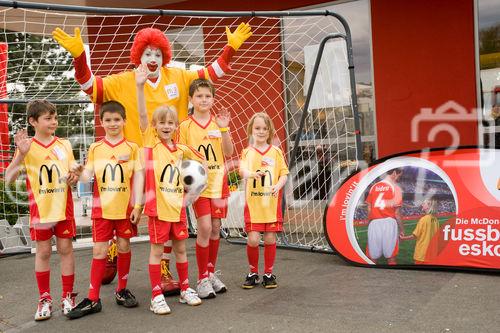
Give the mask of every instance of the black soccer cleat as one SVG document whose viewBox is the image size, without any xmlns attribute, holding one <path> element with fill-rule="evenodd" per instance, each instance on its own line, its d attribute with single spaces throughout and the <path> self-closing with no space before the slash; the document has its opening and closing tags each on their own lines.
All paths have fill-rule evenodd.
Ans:
<svg viewBox="0 0 500 333">
<path fill-rule="evenodd" d="M 242 288 L 245 289 L 252 289 L 259 284 L 259 275 L 256 273 L 249 273 L 246 277 L 245 281 L 242 285 Z"/>
<path fill-rule="evenodd" d="M 116 304 L 121 305 L 127 308 L 131 308 L 136 307 L 138 306 L 138 302 L 135 297 L 128 289 L 125 288 L 115 293 Z"/>
<path fill-rule="evenodd" d="M 87 298 L 85 298 L 71 310 L 65 315 L 70 319 L 75 319 L 91 314 L 100 312 L 102 310 L 102 306 L 100 298 L 97 302 L 95 302 Z"/>
<path fill-rule="evenodd" d="M 276 276 L 272 274 L 264 274 L 263 277 L 262 285 L 267 289 L 271 289 L 279 287 L 276 281 Z"/>
</svg>

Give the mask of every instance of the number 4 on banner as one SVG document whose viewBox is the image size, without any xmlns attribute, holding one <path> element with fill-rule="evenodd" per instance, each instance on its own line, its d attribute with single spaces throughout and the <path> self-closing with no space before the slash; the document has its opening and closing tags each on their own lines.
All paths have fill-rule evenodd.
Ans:
<svg viewBox="0 0 500 333">
<path fill-rule="evenodd" d="M 377 197 L 377 198 L 375 202 L 374 206 L 378 208 L 383 209 L 386 207 L 386 203 L 384 199 L 383 201 L 383 197 L 384 193 L 380 193 Z"/>
</svg>

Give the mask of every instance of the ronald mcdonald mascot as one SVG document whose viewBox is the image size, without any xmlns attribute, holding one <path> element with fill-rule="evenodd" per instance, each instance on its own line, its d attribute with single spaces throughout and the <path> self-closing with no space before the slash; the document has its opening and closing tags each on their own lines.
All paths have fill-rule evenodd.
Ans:
<svg viewBox="0 0 500 333">
<path fill-rule="evenodd" d="M 163 32 L 154 28 L 147 28 L 139 30 L 134 39 L 130 54 L 130 60 L 136 67 L 142 64 L 148 68 L 148 80 L 144 88 L 146 104 L 149 119 L 156 108 L 162 105 L 167 105 L 177 111 L 180 122 L 187 117 L 189 87 L 192 81 L 199 78 L 203 78 L 215 81 L 229 71 L 231 58 L 240 47 L 252 34 L 250 26 L 242 22 L 233 33 L 226 27 L 227 43 L 218 59 L 207 67 L 194 71 L 165 66 L 170 62 L 172 55 L 170 42 Z M 75 28 L 73 36 L 67 34 L 61 28 L 56 28 L 52 34 L 55 40 L 74 57 L 75 77 L 81 88 L 91 99 L 97 105 L 110 100 L 118 101 L 125 107 L 127 120 L 124 129 L 124 135 L 127 140 L 135 142 L 141 146 L 143 145 L 139 122 L 139 115 L 137 111 L 137 101 L 135 77 L 134 69 L 103 77 L 94 75 L 88 65 L 83 42 L 79 28 Z M 162 289 L 165 294 L 174 294 L 180 291 L 178 281 L 173 280 L 170 273 L 168 259 L 164 259 L 161 264 L 162 270 Z M 170 252 L 171 247 L 166 245 L 166 253 Z"/>
</svg>

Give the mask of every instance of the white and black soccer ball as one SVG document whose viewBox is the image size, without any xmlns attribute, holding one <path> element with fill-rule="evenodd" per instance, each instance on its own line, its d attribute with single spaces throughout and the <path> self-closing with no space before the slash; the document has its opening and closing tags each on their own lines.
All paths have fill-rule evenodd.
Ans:
<svg viewBox="0 0 500 333">
<path fill-rule="evenodd" d="M 181 165 L 180 172 L 182 182 L 187 192 L 199 194 L 204 190 L 207 184 L 207 180 L 208 176 L 202 164 L 196 161 L 192 160 L 184 160 Z"/>
</svg>

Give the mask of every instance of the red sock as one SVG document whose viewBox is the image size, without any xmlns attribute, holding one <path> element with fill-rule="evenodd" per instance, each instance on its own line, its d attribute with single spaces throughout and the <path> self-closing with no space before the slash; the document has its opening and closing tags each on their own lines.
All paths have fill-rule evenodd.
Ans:
<svg viewBox="0 0 500 333">
<path fill-rule="evenodd" d="M 100 296 L 100 289 L 102 282 L 103 277 L 105 272 L 107 259 L 106 258 L 102 259 L 96 259 L 94 258 L 91 263 L 90 280 L 90 284 L 88 294 L 89 299 L 95 302 L 99 300 Z"/>
<path fill-rule="evenodd" d="M 259 246 L 251 247 L 253 246 L 247 245 L 247 255 L 250 271 L 250 272 L 259 274 L 258 273 L 259 251 Z"/>
<path fill-rule="evenodd" d="M 265 257 L 265 274 L 272 274 L 275 259 L 276 255 L 276 243 L 272 244 L 265 244 L 264 259 Z"/>
<path fill-rule="evenodd" d="M 152 288 L 152 299 L 161 294 L 162 294 L 161 283 L 161 269 L 160 264 L 149 264 L 149 275 Z"/>
<path fill-rule="evenodd" d="M 131 251 L 130 251 L 126 253 L 118 253 L 117 263 L 118 283 L 116 291 L 119 291 L 127 287 L 128 277 L 130 269 L 131 257 Z"/>
<path fill-rule="evenodd" d="M 219 245 L 220 239 L 210 239 L 209 242 L 209 256 L 207 268 L 209 273 L 214 273 L 218 254 Z"/>
<path fill-rule="evenodd" d="M 35 271 L 36 278 L 39 291 L 40 299 L 52 299 L 50 295 L 50 270 L 42 272 L 37 272 Z"/>
<path fill-rule="evenodd" d="M 209 246 L 205 247 L 200 246 L 197 242 L 196 245 L 196 254 L 198 269 L 198 280 L 201 280 L 208 277 L 207 264 L 208 264 L 209 252 Z"/>
<path fill-rule="evenodd" d="M 185 291 L 189 288 L 188 269 L 188 263 L 187 261 L 182 263 L 176 262 L 177 273 L 178 273 L 181 291 Z"/>
<path fill-rule="evenodd" d="M 70 294 L 73 292 L 74 278 L 74 274 L 70 275 L 62 275 L 62 297 L 66 297 L 69 292 Z"/>
</svg>

